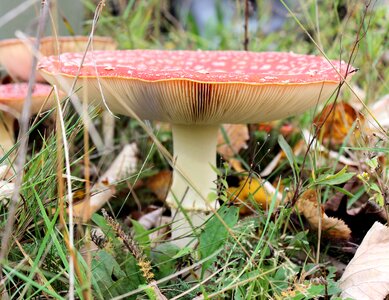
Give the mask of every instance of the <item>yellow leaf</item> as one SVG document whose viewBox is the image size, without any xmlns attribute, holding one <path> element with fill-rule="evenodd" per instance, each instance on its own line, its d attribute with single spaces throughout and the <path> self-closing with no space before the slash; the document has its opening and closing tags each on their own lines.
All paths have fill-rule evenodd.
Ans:
<svg viewBox="0 0 389 300">
<path fill-rule="evenodd" d="M 259 205 L 264 209 L 268 208 L 272 200 L 272 195 L 266 191 L 262 184 L 258 179 L 254 178 L 250 178 L 246 177 L 239 182 L 239 187 L 232 187 L 228 188 L 228 194 L 232 196 L 233 201 L 237 203 L 242 203 L 246 204 L 242 206 L 240 212 L 242 214 L 246 214 L 250 213 L 253 205 L 249 200 L 252 199 Z"/>
</svg>

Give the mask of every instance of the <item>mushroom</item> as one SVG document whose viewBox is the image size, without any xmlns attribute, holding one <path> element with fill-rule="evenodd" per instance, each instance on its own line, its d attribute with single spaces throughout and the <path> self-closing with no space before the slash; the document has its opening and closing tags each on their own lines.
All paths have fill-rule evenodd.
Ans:
<svg viewBox="0 0 389 300">
<path fill-rule="evenodd" d="M 19 39 L 6 39 L 1 41 L 0 42 L 0 65 L 4 66 L 10 76 L 15 79 L 22 81 L 28 81 L 30 76 L 33 53 L 31 48 L 25 43 Z M 45 37 L 41 39 L 40 50 L 41 54 L 45 56 L 68 52 L 73 52 L 86 51 L 89 36 L 65 36 L 63 37 Z M 97 36 L 93 38 L 93 49 L 100 50 L 113 50 L 116 48 L 116 44 L 112 38 L 108 37 L 99 37 Z M 41 82 L 45 82 L 45 80 L 37 73 L 36 81 Z M 32 46 L 34 39 L 31 37 Z"/>
<path fill-rule="evenodd" d="M 171 123 L 173 135 L 174 167 L 172 187 L 166 201 L 175 215 L 172 232 L 173 239 L 181 237 L 190 227 L 202 225 L 208 214 L 218 207 L 216 199 L 216 184 L 217 176 L 212 167 L 216 166 L 216 144 L 219 125 L 223 123 L 250 123 L 274 120 L 301 113 L 323 100 L 328 99 L 352 69 L 344 61 L 329 61 L 322 57 L 277 52 L 199 51 L 126 50 L 112 52 L 108 51 L 96 51 L 87 54 L 82 67 L 76 89 L 81 87 L 96 99 L 101 99 L 101 90 L 110 109 L 114 112 L 149 120 L 157 120 Z M 66 53 L 61 55 L 43 58 L 38 67 L 44 77 L 50 82 L 64 87 L 70 85 L 77 73 L 83 55 L 79 53 Z M 189 242 L 188 237 L 176 243 L 183 245 Z"/>
<path fill-rule="evenodd" d="M 32 49 L 29 49 L 28 44 L 19 39 L 6 39 L 1 41 L 0 42 L 0 65 L 3 65 L 11 77 L 17 80 L 28 81 L 30 75 L 33 55 Z M 42 38 L 40 44 L 40 53 L 45 56 L 63 53 L 64 52 L 73 52 L 86 51 L 89 39 L 89 36 L 69 36 L 53 37 L 52 36 Z M 115 119 L 111 112 L 104 110 L 102 114 L 103 118 L 104 144 L 106 150 L 112 150 L 114 141 L 113 140 L 115 124 Z M 89 49 L 104 50 L 112 50 L 116 49 L 117 44 L 111 37 L 93 36 L 92 43 Z M 36 82 L 45 82 L 44 78 L 37 72 L 36 77 Z"/>
<path fill-rule="evenodd" d="M 24 101 L 27 95 L 28 87 L 28 83 L 13 83 L 7 84 L 0 85 L 0 111 L 1 115 L 0 120 L 0 158 L 5 154 L 11 150 L 15 143 L 14 136 L 14 121 L 17 119 L 23 108 Z M 37 113 L 41 110 L 45 110 L 49 108 L 53 105 L 54 101 L 53 95 L 51 95 L 52 87 L 47 84 L 35 84 L 31 99 L 32 103 L 31 110 L 31 114 Z"/>
</svg>

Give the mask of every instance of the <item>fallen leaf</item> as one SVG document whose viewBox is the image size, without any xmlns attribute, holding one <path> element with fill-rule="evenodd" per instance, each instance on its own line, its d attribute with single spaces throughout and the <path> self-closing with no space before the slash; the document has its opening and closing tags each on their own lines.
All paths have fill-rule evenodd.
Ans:
<svg viewBox="0 0 389 300">
<path fill-rule="evenodd" d="M 388 128 L 389 126 L 389 94 L 387 94 L 382 97 L 374 103 L 371 107 L 370 111 L 374 117 L 382 127 Z M 372 126 L 376 127 L 375 124 L 377 123 L 373 120 L 371 120 L 371 122 Z"/>
<path fill-rule="evenodd" d="M 342 290 L 341 298 L 364 299 L 384 299 L 389 293 L 389 228 L 380 223 L 376 222 L 368 232 L 356 252 L 355 255 L 346 268 L 340 280 L 340 287 Z"/>
<path fill-rule="evenodd" d="M 142 225 L 146 230 L 148 230 L 154 227 L 158 226 L 162 217 L 163 213 L 165 209 L 161 207 L 162 208 L 158 208 L 146 214 L 145 214 L 139 218 L 138 223 Z"/>
<path fill-rule="evenodd" d="M 89 220 L 93 213 L 100 209 L 104 204 L 110 200 L 115 193 L 115 185 L 122 180 L 136 171 L 138 159 L 137 158 L 137 145 L 133 143 L 124 146 L 122 150 L 115 159 L 107 170 L 91 188 L 91 195 L 89 198 L 77 203 L 73 206 L 73 215 L 83 221 Z"/>
<path fill-rule="evenodd" d="M 299 198 L 296 203 L 296 208 L 298 209 L 299 213 L 303 215 L 313 230 L 318 230 L 321 223 L 321 230 L 326 237 L 330 239 L 341 240 L 346 240 L 350 239 L 351 235 L 351 231 L 344 221 L 333 217 L 329 217 L 324 213 L 324 208 L 320 203 L 316 190 L 312 189 L 309 189 L 302 194 Z"/>
<path fill-rule="evenodd" d="M 165 201 L 167 195 L 170 188 L 170 186 L 172 182 L 172 172 L 169 170 L 163 170 L 158 173 L 148 178 L 147 182 L 146 183 L 146 187 L 152 191 L 156 196 L 158 200 L 163 201 Z"/>
<path fill-rule="evenodd" d="M 353 127 L 354 123 L 357 122 L 352 137 L 357 138 L 361 136 L 362 132 L 362 128 L 364 128 L 366 124 L 364 116 L 350 105 L 344 102 L 338 102 L 325 106 L 321 113 L 316 116 L 314 120 L 314 125 L 318 128 L 320 128 L 318 137 L 325 144 L 329 143 L 331 146 L 336 147 L 342 145 L 345 139 Z"/>
<path fill-rule="evenodd" d="M 6 181 L 1 180 L 0 183 L 0 200 L 2 200 L 6 198 L 10 198 L 11 197 L 15 186 L 14 183 L 10 183 Z"/>
<path fill-rule="evenodd" d="M 249 139 L 249 135 L 247 125 L 239 124 L 226 124 L 222 126 L 225 131 L 219 130 L 217 144 L 217 151 L 224 159 L 229 160 L 235 156 L 241 149 L 247 148 L 247 140 Z"/>
<path fill-rule="evenodd" d="M 250 200 L 253 200 L 264 209 L 268 208 L 272 200 L 272 193 L 267 190 L 263 183 L 261 183 L 257 178 L 247 177 L 241 180 L 238 187 L 229 187 L 227 191 L 229 195 L 232 195 L 232 198 L 235 203 L 244 204 L 240 209 L 240 214 L 248 214 L 252 212 L 252 204 L 250 204 Z"/>
</svg>

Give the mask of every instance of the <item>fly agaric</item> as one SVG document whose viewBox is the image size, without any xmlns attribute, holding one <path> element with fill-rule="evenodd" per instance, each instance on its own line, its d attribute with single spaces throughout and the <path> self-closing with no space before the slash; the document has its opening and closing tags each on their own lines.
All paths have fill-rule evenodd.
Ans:
<svg viewBox="0 0 389 300">
<path fill-rule="evenodd" d="M 11 77 L 17 80 L 28 81 L 30 75 L 33 55 L 32 49 L 29 49 L 29 45 L 18 39 L 8 39 L 0 41 L 0 65 L 3 65 Z M 62 36 L 58 37 L 45 37 L 40 40 L 40 53 L 45 56 L 46 56 L 68 52 L 78 52 L 86 51 L 88 43 L 89 37 L 85 36 Z M 114 126 L 115 120 L 111 113 L 107 111 L 103 111 L 103 120 L 104 142 L 106 149 L 112 149 L 114 143 L 113 139 L 114 133 Z M 116 49 L 117 44 L 112 38 L 108 37 L 94 36 L 91 44 L 88 50 L 112 50 Z M 36 82 L 45 82 L 44 78 L 37 72 L 36 77 Z M 34 39 L 31 39 L 31 46 L 33 43 Z"/>
<path fill-rule="evenodd" d="M 28 83 L 14 83 L 12 84 L 6 84 L 0 85 L 0 114 L 1 112 L 0 121 L 0 158 L 10 150 L 11 150 L 14 145 L 14 130 L 13 128 L 15 120 L 22 111 L 24 102 L 28 91 Z M 35 84 L 31 98 L 32 103 L 31 110 L 31 114 L 37 113 L 41 110 L 45 110 L 53 106 L 54 97 L 51 92 L 53 88 L 47 84 Z"/>
<path fill-rule="evenodd" d="M 201 225 L 207 214 L 218 206 L 214 196 L 217 177 L 211 166 L 216 166 L 216 144 L 219 125 L 223 123 L 248 123 L 268 121 L 294 115 L 303 112 L 331 95 L 351 70 L 347 64 L 341 61 L 328 61 L 322 57 L 276 52 L 206 51 L 123 50 L 114 52 L 106 51 L 96 51 L 87 54 L 81 69 L 76 89 L 82 87 L 95 99 L 101 99 L 101 91 L 112 112 L 131 116 L 135 115 L 142 119 L 168 122 L 172 124 L 174 160 L 175 165 L 171 190 L 166 201 L 173 211 L 179 210 L 172 231 L 173 238 L 177 238 L 187 230 L 189 225 L 187 217 L 191 218 L 192 225 Z M 70 85 L 77 73 L 82 57 L 82 53 L 66 53 L 59 56 L 48 57 L 41 60 L 38 68 L 48 81 L 61 86 Z M 181 245 L 189 240 L 181 240 Z"/>
<path fill-rule="evenodd" d="M 19 39 L 7 39 L 0 41 L 0 65 L 4 66 L 10 76 L 21 81 L 28 81 L 30 75 L 32 63 L 33 53 L 29 46 Z M 88 41 L 88 36 L 68 36 L 64 37 L 45 37 L 41 39 L 40 46 L 40 53 L 45 56 L 63 53 L 66 52 L 74 52 L 85 51 Z M 93 38 L 93 49 L 100 50 L 114 50 L 116 47 L 116 43 L 111 37 L 99 37 L 97 36 Z M 46 81 L 37 73 L 36 76 L 36 81 L 41 82 Z M 31 46 L 34 40 L 35 39 L 31 38 Z M 88 49 L 92 50 L 92 47 Z"/>
</svg>

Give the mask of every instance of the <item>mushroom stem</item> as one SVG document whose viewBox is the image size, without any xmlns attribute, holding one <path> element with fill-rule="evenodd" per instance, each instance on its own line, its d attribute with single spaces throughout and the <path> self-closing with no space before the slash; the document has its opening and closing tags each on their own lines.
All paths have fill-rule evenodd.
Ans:
<svg viewBox="0 0 389 300">
<path fill-rule="evenodd" d="M 0 115 L 0 158 L 5 155 L 5 154 L 11 150 L 15 143 L 13 125 L 14 121 L 14 117 L 8 113 L 2 112 Z"/>
<path fill-rule="evenodd" d="M 173 179 L 172 186 L 166 201 L 172 210 L 173 217 L 172 240 L 178 245 L 183 246 L 189 242 L 188 238 L 182 239 L 182 236 L 191 232 L 193 227 L 197 227 L 203 224 L 207 217 L 206 214 L 216 208 L 218 204 L 214 197 L 210 198 L 210 193 L 215 192 L 217 175 L 211 167 L 216 165 L 216 153 L 218 125 L 172 125 L 173 139 L 174 162 L 175 168 L 173 172 Z"/>
<path fill-rule="evenodd" d="M 102 114 L 103 129 L 104 141 L 104 149 L 106 153 L 108 153 L 113 150 L 114 146 L 114 141 L 115 121 L 115 117 L 110 111 L 106 110 L 104 110 Z"/>
</svg>

